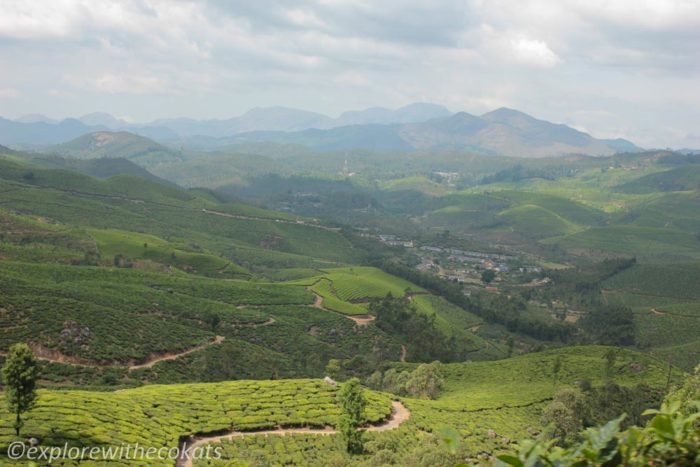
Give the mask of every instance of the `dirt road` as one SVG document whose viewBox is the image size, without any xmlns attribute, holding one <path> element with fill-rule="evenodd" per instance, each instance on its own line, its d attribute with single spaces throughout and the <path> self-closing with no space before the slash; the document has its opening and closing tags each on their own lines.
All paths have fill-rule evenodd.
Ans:
<svg viewBox="0 0 700 467">
<path fill-rule="evenodd" d="M 211 436 L 202 436 L 192 437 L 181 443 L 181 448 L 185 445 L 189 448 L 191 453 L 196 448 L 200 448 L 204 445 L 219 442 L 223 440 L 248 436 L 284 436 L 288 434 L 309 434 L 322 436 L 335 434 L 338 432 L 333 428 L 328 426 L 324 428 L 283 428 L 268 430 L 246 432 L 233 430 L 223 434 Z M 370 432 L 379 432 L 393 430 L 397 428 L 411 417 L 411 413 L 400 401 L 392 401 L 392 413 L 387 419 L 381 422 L 367 426 L 361 429 Z M 193 462 L 190 457 L 182 457 L 176 463 L 176 467 L 193 467 Z"/>
</svg>

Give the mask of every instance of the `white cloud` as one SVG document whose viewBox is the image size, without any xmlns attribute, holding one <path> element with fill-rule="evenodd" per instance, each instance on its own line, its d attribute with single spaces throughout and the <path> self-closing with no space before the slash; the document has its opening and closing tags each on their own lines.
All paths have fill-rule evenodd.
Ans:
<svg viewBox="0 0 700 467">
<path fill-rule="evenodd" d="M 78 2 L 67 0 L 53 0 L 49 2 L 44 2 L 40 0 L 4 0 L 0 6 L 0 36 L 22 39 L 35 39 L 55 37 L 64 37 L 71 34 L 73 25 L 81 15 Z"/>
<path fill-rule="evenodd" d="M 555 66 L 562 61 L 550 48 L 545 41 L 520 37 L 522 38 L 512 39 L 510 41 L 511 50 L 516 60 L 523 64 L 537 67 L 550 68 Z"/>
</svg>

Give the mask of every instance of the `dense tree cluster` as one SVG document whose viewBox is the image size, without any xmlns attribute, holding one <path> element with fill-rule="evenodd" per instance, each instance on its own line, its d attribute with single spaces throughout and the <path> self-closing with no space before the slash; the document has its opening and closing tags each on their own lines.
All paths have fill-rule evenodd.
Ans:
<svg viewBox="0 0 700 467">
<path fill-rule="evenodd" d="M 567 165 L 539 167 L 526 167 L 520 164 L 518 164 L 499 171 L 495 174 L 486 176 L 478 182 L 483 185 L 495 183 L 509 183 L 536 178 L 548 180 L 554 180 L 564 177 L 571 177 L 575 175 L 578 170 Z"/>
<path fill-rule="evenodd" d="M 380 266 L 385 271 L 410 281 L 434 293 L 443 297 L 452 303 L 479 316 L 489 322 L 504 325 L 509 331 L 525 334 L 538 339 L 567 341 L 573 334 L 575 329 L 566 323 L 550 322 L 533 318 L 522 314 L 525 305 L 519 296 L 508 297 L 499 295 L 494 298 L 489 298 L 478 294 L 471 299 L 464 295 L 461 285 L 443 279 L 437 276 L 421 272 L 396 262 L 383 262 Z"/>
<path fill-rule="evenodd" d="M 619 306 L 610 306 L 602 305 L 592 309 L 586 313 L 580 323 L 582 327 L 588 334 L 592 341 L 602 344 L 622 346 L 635 344 L 635 332 L 634 313 L 629 307 Z"/>
<path fill-rule="evenodd" d="M 411 361 L 427 362 L 435 360 L 446 361 L 460 361 L 466 359 L 468 344 L 454 337 L 448 337 L 436 327 L 434 323 L 435 317 L 419 313 L 407 297 L 394 297 L 389 294 L 383 298 L 371 300 L 369 307 L 369 312 L 376 317 L 376 326 L 390 335 L 398 336 L 404 340 L 409 341 L 408 354 Z"/>
<path fill-rule="evenodd" d="M 618 417 L 623 413 L 627 416 L 621 424 L 623 428 L 636 424 L 641 424 L 645 421 L 643 415 L 644 411 L 658 406 L 662 399 L 662 394 L 648 386 L 643 384 L 631 387 L 620 386 L 611 381 L 600 387 L 594 387 L 583 381 L 578 388 L 564 388 L 557 392 L 553 400 L 545 409 L 542 416 L 544 424 L 549 426 L 547 435 L 559 445 L 567 445 L 582 440 L 582 432 L 585 428 L 592 427 Z"/>
<path fill-rule="evenodd" d="M 398 395 L 429 399 L 435 399 L 442 388 L 444 381 L 439 362 L 433 362 L 429 364 L 422 364 L 412 371 L 407 370 L 401 371 L 391 368 L 383 373 L 379 371 L 374 372 L 367 380 L 367 385 L 373 389 L 394 393 Z"/>
</svg>

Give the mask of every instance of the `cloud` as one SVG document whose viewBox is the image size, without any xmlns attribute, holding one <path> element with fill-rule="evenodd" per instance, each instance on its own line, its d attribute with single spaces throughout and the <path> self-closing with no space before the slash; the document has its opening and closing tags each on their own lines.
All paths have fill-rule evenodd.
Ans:
<svg viewBox="0 0 700 467">
<path fill-rule="evenodd" d="M 549 68 L 556 66 L 561 60 L 549 47 L 546 42 L 534 39 L 521 38 L 516 39 L 512 39 L 510 43 L 515 59 L 521 63 L 538 67 Z"/>
<path fill-rule="evenodd" d="M 171 93 L 167 80 L 157 76 L 142 75 L 138 75 L 127 73 L 105 73 L 98 76 L 90 78 L 68 76 L 66 80 L 76 86 L 85 88 L 94 91 L 103 92 L 111 94 L 132 94 L 137 95 L 150 94 Z"/>
<path fill-rule="evenodd" d="M 5 99 L 2 110 L 13 114 L 107 111 L 143 120 L 167 116 L 229 117 L 256 106 L 286 105 L 335 114 L 347 109 L 374 106 L 400 106 L 417 100 L 443 103 L 454 109 L 480 113 L 502 105 L 518 108 L 543 118 L 574 123 L 603 135 L 612 128 L 666 145 L 693 132 L 692 122 L 700 121 L 700 46 L 700 2 L 693 0 L 454 0 L 379 2 L 367 0 L 258 0 L 250 3 L 225 0 L 3 0 L 0 4 L 0 85 L 20 93 L 23 99 Z M 606 111 L 615 115 L 599 120 L 584 116 Z"/>
</svg>

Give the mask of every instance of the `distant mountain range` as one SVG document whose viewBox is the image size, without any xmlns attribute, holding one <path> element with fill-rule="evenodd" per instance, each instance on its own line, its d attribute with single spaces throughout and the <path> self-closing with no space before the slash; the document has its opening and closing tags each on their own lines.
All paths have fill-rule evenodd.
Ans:
<svg viewBox="0 0 700 467">
<path fill-rule="evenodd" d="M 34 114 L 24 116 L 14 121 L 0 119 L 0 143 L 11 144 L 40 144 L 64 142 L 77 136 L 76 131 L 82 134 L 104 130 L 125 130 L 163 142 L 181 140 L 196 136 L 215 138 L 227 137 L 244 132 L 259 131 L 298 131 L 311 128 L 326 129 L 348 125 L 365 124 L 385 124 L 417 122 L 452 115 L 448 109 L 439 105 L 427 103 L 414 103 L 398 109 L 390 109 L 377 107 L 359 111 L 344 112 L 340 117 L 334 118 L 318 113 L 298 109 L 282 107 L 254 108 L 239 116 L 228 119 L 199 120 L 188 118 L 162 119 L 147 123 L 130 123 L 106 113 L 98 112 L 85 115 L 77 119 L 68 119 L 61 122 L 42 115 Z M 58 140 L 51 135 L 37 141 L 28 139 L 34 128 L 45 132 L 45 125 L 64 126 L 68 122 L 77 129 L 67 137 Z M 21 127 L 26 129 L 18 133 L 14 130 Z"/>
<path fill-rule="evenodd" d="M 296 132 L 254 132 L 239 134 L 227 139 L 228 144 L 270 141 L 270 142 L 302 145 L 318 150 L 342 150 L 359 148 L 375 150 L 388 150 L 403 151 L 453 149 L 466 150 L 479 153 L 529 157 L 543 157 L 569 154 L 608 155 L 618 152 L 630 152 L 640 150 L 637 146 L 626 140 L 601 140 L 562 124 L 555 124 L 532 117 L 516 110 L 502 108 L 480 116 L 476 116 L 463 112 L 448 116 L 415 123 L 383 125 L 378 124 L 345 126 L 326 130 L 312 129 Z"/>
<path fill-rule="evenodd" d="M 56 146 L 58 152 L 76 157 L 101 157 L 106 131 L 130 132 L 169 145 L 191 145 L 208 148 L 247 143 L 270 142 L 301 145 L 316 150 L 366 149 L 388 151 L 405 151 L 443 149 L 460 149 L 485 154 L 496 154 L 527 157 L 538 157 L 571 154 L 608 155 L 616 152 L 635 151 L 640 149 L 629 141 L 598 139 L 567 126 L 540 120 L 519 111 L 503 108 L 478 116 L 462 112 L 453 114 L 445 107 L 427 103 L 416 103 L 397 109 L 376 108 L 345 112 L 336 118 L 313 112 L 283 107 L 255 108 L 240 116 L 224 120 L 165 119 L 147 123 L 133 124 L 104 113 L 92 113 L 77 119 L 67 119 L 57 123 L 42 115 L 29 115 L 14 121 L 0 118 L 0 144 L 20 147 L 54 145 L 99 132 L 103 136 L 70 142 L 69 148 Z M 105 157 L 130 157 L 111 145 L 112 154 Z M 141 141 L 128 143 L 139 147 L 158 144 Z M 116 142 L 124 144 L 123 137 Z M 158 150 L 168 150 L 162 146 Z"/>
</svg>

